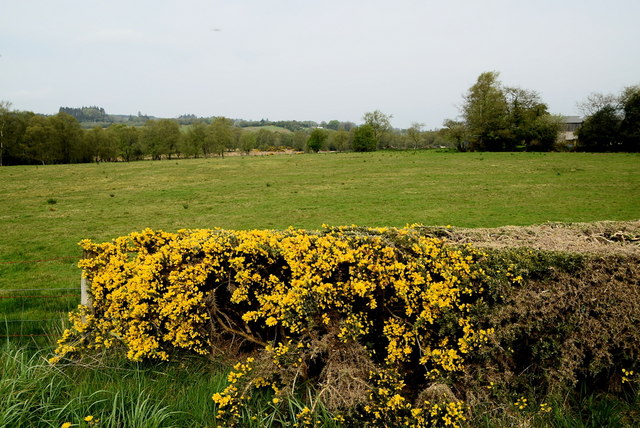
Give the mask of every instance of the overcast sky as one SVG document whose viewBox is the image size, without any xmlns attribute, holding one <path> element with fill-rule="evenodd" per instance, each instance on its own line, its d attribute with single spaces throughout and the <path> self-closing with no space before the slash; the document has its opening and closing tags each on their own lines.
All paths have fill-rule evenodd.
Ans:
<svg viewBox="0 0 640 428">
<path fill-rule="evenodd" d="M 483 71 L 498 71 L 503 84 L 538 91 L 553 113 L 577 114 L 576 104 L 592 92 L 618 93 L 626 86 L 640 84 L 640 0 L 559 0 L 511 1 L 503 0 L 377 1 L 231 0 L 225 1 L 103 0 L 0 0 L 0 100 L 12 101 L 14 109 L 53 114 L 61 107 L 102 106 L 111 114 L 146 114 L 161 117 L 176 117 L 182 114 L 252 119 L 329 121 L 335 119 L 360 123 L 363 113 L 377 109 L 393 116 L 392 125 L 403 129 L 418 121 L 430 128 L 440 127 L 444 119 L 457 117 L 463 94 Z"/>
</svg>

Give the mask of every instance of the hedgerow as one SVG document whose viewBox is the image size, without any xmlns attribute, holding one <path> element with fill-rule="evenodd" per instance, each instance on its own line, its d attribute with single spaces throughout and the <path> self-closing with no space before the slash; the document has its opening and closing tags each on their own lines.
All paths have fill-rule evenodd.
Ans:
<svg viewBox="0 0 640 428">
<path fill-rule="evenodd" d="M 317 233 L 294 229 L 275 231 L 183 230 L 173 234 L 148 229 L 104 243 L 80 242 L 87 255 L 79 264 L 91 284 L 92 303 L 70 314 L 74 325 L 63 333 L 53 363 L 101 351 L 119 353 L 134 361 L 179 359 L 185 352 L 235 359 L 226 388 L 212 392 L 219 424 L 232 425 L 244 422 L 253 396 L 269 397 L 271 407 L 289 406 L 287 425 L 316 425 L 318 409 L 330 412 L 336 425 L 409 426 L 461 426 L 478 408 L 488 415 L 497 412 L 518 418 L 525 412 L 540 418 L 552 410 L 547 398 L 585 382 L 606 383 L 608 390 L 628 390 L 637 384 L 640 338 L 636 327 L 640 319 L 638 260 L 626 263 L 579 255 L 529 250 L 480 251 L 468 245 L 452 245 L 440 238 L 442 230 L 416 227 L 392 228 L 325 227 Z M 317 395 L 300 404 L 301 388 L 313 389 Z"/>
<path fill-rule="evenodd" d="M 482 254 L 470 247 L 450 248 L 440 240 L 419 235 L 411 229 L 326 228 L 317 234 L 299 230 L 265 231 L 185 230 L 175 233 L 147 230 L 100 244 L 84 241 L 80 244 L 91 256 L 79 262 L 91 284 L 92 307 L 82 307 L 73 314 L 73 326 L 64 333 L 54 361 L 101 349 L 121 350 L 130 360 L 156 359 L 166 360 L 186 351 L 204 354 L 224 351 L 226 342 L 244 338 L 246 351 L 254 351 L 251 356 L 237 363 L 229 377 L 229 387 L 214 394 L 220 419 L 232 423 L 255 388 L 271 388 L 277 401 L 285 399 L 303 379 L 316 382 L 324 400 L 339 417 L 376 423 L 426 425 L 438 419 L 456 425 L 464 419 L 464 403 L 456 399 L 441 404 L 440 397 L 416 401 L 420 392 L 435 383 L 449 383 L 464 370 L 465 356 L 486 341 L 491 332 L 474 325 L 469 315 L 472 304 L 485 292 L 480 285 L 483 273 L 475 263 Z M 339 371 L 356 366 L 349 377 L 339 376 Z"/>
</svg>

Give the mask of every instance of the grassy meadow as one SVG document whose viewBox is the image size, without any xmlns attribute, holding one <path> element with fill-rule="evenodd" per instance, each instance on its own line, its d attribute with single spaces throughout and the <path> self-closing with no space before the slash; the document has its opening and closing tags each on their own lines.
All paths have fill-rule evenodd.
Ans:
<svg viewBox="0 0 640 428">
<path fill-rule="evenodd" d="M 64 312 L 77 305 L 80 274 L 76 264 L 81 252 L 76 242 L 86 238 L 103 241 L 148 227 L 173 231 L 184 228 L 281 229 L 291 226 L 316 230 L 323 225 L 403 226 L 414 223 L 471 227 L 536 224 L 550 221 L 573 222 L 640 219 L 640 156 L 636 154 L 520 153 L 454 153 L 420 151 L 416 152 L 391 152 L 258 156 L 50 166 L 20 166 L 0 168 L 0 334 L 48 334 L 58 338 Z M 100 426 L 212 426 L 214 409 L 210 394 L 226 381 L 227 366 L 180 362 L 159 366 L 121 361 L 103 361 L 62 370 L 45 364 L 49 347 L 31 353 L 10 340 L 1 340 L 0 353 L 0 426 L 58 426 L 68 421 L 77 426 L 90 426 L 83 418 L 91 414 L 101 419 Z M 597 402 L 605 410 L 583 401 L 569 404 L 574 408 L 600 412 L 603 421 L 615 419 L 620 403 Z M 244 419 L 257 426 L 277 425 L 277 421 L 258 419 L 274 406 L 268 397 L 252 407 L 254 413 Z M 570 416 L 559 410 L 543 421 L 532 421 L 532 426 L 545 426 L 550 420 L 563 421 L 559 426 L 580 426 L 581 415 Z M 2 299 L 20 294 L 69 296 L 57 298 Z M 11 322 L 28 319 L 50 319 L 50 323 Z M 494 426 L 494 420 L 475 420 L 478 426 Z M 72 289 L 46 292 L 46 288 Z M 553 407 L 561 410 L 566 402 Z"/>
<path fill-rule="evenodd" d="M 413 223 L 475 227 L 536 224 L 550 221 L 577 222 L 636 219 L 640 217 L 640 156 L 636 154 L 520 153 L 446 153 L 420 151 L 299 155 L 284 155 L 47 166 L 17 166 L 0 168 L 0 289 L 63 288 L 79 286 L 79 272 L 75 266 L 80 251 L 77 242 L 85 238 L 103 241 L 148 227 L 172 231 L 183 228 L 280 229 L 290 227 L 317 229 L 323 225 L 402 226 Z M 46 260 L 63 257 L 70 258 L 40 263 L 14 263 L 33 260 Z"/>
</svg>

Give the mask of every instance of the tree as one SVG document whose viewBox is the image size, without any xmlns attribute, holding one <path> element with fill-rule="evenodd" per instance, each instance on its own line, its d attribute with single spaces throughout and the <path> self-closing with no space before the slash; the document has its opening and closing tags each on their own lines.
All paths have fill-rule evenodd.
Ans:
<svg viewBox="0 0 640 428">
<path fill-rule="evenodd" d="M 248 131 L 243 131 L 240 137 L 240 148 L 243 153 L 248 154 L 256 147 L 257 142 L 256 133 Z"/>
<path fill-rule="evenodd" d="M 283 132 L 279 132 L 280 142 L 280 146 L 281 146 L 289 148 L 293 147 L 294 143 L 294 134 L 291 132 L 286 132 L 288 133 Z"/>
<path fill-rule="evenodd" d="M 354 129 L 353 140 L 352 146 L 354 151 L 359 152 L 363 152 L 376 151 L 377 143 L 373 127 L 369 124 L 364 124 Z"/>
<path fill-rule="evenodd" d="M 464 97 L 464 103 L 462 107 L 462 113 L 471 143 L 473 149 L 495 151 L 504 150 L 504 140 L 508 114 L 507 101 L 498 78 L 500 73 L 493 71 L 482 73 Z"/>
<path fill-rule="evenodd" d="M 619 96 L 592 93 L 586 100 L 578 104 L 581 109 L 587 116 L 581 127 L 577 130 L 578 140 L 578 149 L 585 151 L 640 151 L 640 86 L 631 86 L 624 89 Z"/>
<path fill-rule="evenodd" d="M 79 121 L 72 116 L 65 113 L 59 113 L 55 115 L 46 118 L 53 130 L 53 134 L 54 144 L 58 145 L 61 151 L 62 158 L 58 161 L 65 164 L 71 163 L 84 162 L 91 162 L 91 157 L 83 147 L 83 136 Z"/>
<path fill-rule="evenodd" d="M 421 145 L 423 138 L 422 128 L 424 127 L 424 124 L 415 122 L 413 122 L 410 128 L 407 129 L 407 135 L 409 139 L 413 146 L 414 150 L 418 149 Z"/>
<path fill-rule="evenodd" d="M 5 140 L 6 138 L 6 128 L 8 127 L 9 117 L 10 110 L 12 103 L 8 101 L 0 101 L 0 167 L 4 165 L 3 161 L 5 153 L 5 148 L 7 145 Z"/>
<path fill-rule="evenodd" d="M 594 92 L 589 95 L 586 100 L 577 103 L 578 110 L 586 117 L 593 115 L 602 109 L 607 106 L 617 106 L 619 103 L 619 98 L 612 94 L 608 94 L 596 93 Z"/>
<path fill-rule="evenodd" d="M 328 137 L 327 132 L 321 129 L 317 128 L 311 132 L 307 141 L 307 147 L 314 152 L 318 152 L 322 149 L 324 144 Z"/>
<path fill-rule="evenodd" d="M 467 151 L 469 148 L 469 144 L 467 140 L 467 130 L 464 122 L 448 119 L 443 123 L 444 129 L 444 135 L 446 139 L 454 144 L 454 146 L 458 151 L 463 152 Z"/>
<path fill-rule="evenodd" d="M 627 88 L 623 94 L 622 99 L 622 103 L 624 118 L 620 125 L 620 136 L 622 145 L 621 149 L 630 152 L 636 152 L 640 151 L 640 87 L 636 86 L 636 87 Z"/>
<path fill-rule="evenodd" d="M 337 120 L 331 120 L 326 124 L 326 128 L 329 129 L 333 130 L 338 131 L 340 127 L 340 122 Z"/>
<path fill-rule="evenodd" d="M 191 123 L 187 130 L 182 136 L 181 143 L 182 151 L 185 155 L 190 156 L 197 157 L 200 152 L 206 157 L 209 154 L 205 142 L 207 135 L 207 126 L 202 120 L 196 120 Z"/>
<path fill-rule="evenodd" d="M 394 116 L 388 115 L 383 113 L 378 110 L 374 110 L 376 111 L 365 113 L 363 119 L 366 125 L 370 126 L 373 132 L 373 136 L 377 147 L 380 147 L 383 136 L 391 129 L 390 119 Z"/>
<path fill-rule="evenodd" d="M 163 141 L 162 146 L 166 148 L 166 152 L 165 152 L 170 160 L 173 154 L 179 154 L 179 146 L 181 137 L 180 126 L 175 120 L 169 119 L 160 119 L 157 124 L 159 136 Z"/>
<path fill-rule="evenodd" d="M 55 136 L 55 131 L 45 116 L 37 115 L 31 118 L 25 132 L 25 141 L 28 148 L 29 157 L 37 161 L 43 165 L 58 162 L 62 159 L 62 153 L 61 148 L 57 143 Z"/>
<path fill-rule="evenodd" d="M 216 117 L 210 126 L 209 131 L 209 136 L 211 140 L 212 153 L 214 153 L 223 157 L 226 150 L 234 145 L 235 136 L 233 130 L 233 121 L 223 117 Z"/>
<path fill-rule="evenodd" d="M 161 159 L 162 155 L 166 155 L 170 160 L 172 155 L 177 153 L 181 136 L 179 125 L 176 121 L 169 119 L 162 119 L 158 120 L 148 120 L 145 124 L 142 136 L 146 154 L 152 155 L 152 159 L 156 160 Z"/>
<path fill-rule="evenodd" d="M 526 142 L 526 151 L 540 151 L 544 152 L 553 150 L 558 140 L 558 136 L 562 125 L 562 117 L 548 114 L 547 114 L 536 117 L 529 125 L 529 129 L 528 138 Z"/>
<path fill-rule="evenodd" d="M 96 161 L 116 161 L 118 156 L 118 147 L 117 140 L 113 134 L 98 126 L 95 127 L 85 132 L 85 141 L 87 149 L 87 156 L 91 158 L 95 157 Z"/>
<path fill-rule="evenodd" d="M 260 128 L 257 132 L 256 139 L 257 137 L 257 147 L 261 150 L 267 150 L 276 146 L 277 145 L 278 135 L 274 132 L 267 129 Z"/>
<path fill-rule="evenodd" d="M 137 160 L 142 158 L 143 152 L 140 142 L 140 133 L 136 127 L 130 126 L 123 124 L 114 124 L 107 128 L 107 132 L 115 142 L 118 151 L 118 155 L 123 159 L 128 162 L 132 160 Z"/>
<path fill-rule="evenodd" d="M 330 150 L 343 151 L 348 151 L 350 143 L 349 145 L 350 136 L 349 132 L 342 130 L 338 130 L 340 131 L 333 132 L 330 136 L 329 142 L 329 146 Z"/>
<path fill-rule="evenodd" d="M 302 130 L 298 130 L 293 133 L 292 146 L 294 150 L 300 151 L 304 151 L 306 142 L 308 138 L 308 134 Z"/>
<path fill-rule="evenodd" d="M 615 106 L 608 104 L 601 108 L 595 113 L 586 119 L 577 132 L 578 138 L 578 149 L 582 151 L 592 151 L 599 152 L 618 151 L 621 146 L 620 130 L 621 120 L 618 110 Z"/>
<path fill-rule="evenodd" d="M 36 115 L 32 112 L 10 111 L 6 111 L 0 118 L 2 130 L 2 165 L 6 165 L 27 164 L 32 163 L 33 159 L 30 155 L 28 150 L 28 146 L 25 140 L 25 136 L 26 130 L 32 118 Z"/>
<path fill-rule="evenodd" d="M 164 145 L 164 141 L 160 134 L 158 123 L 156 120 L 148 120 L 143 127 L 142 136 L 142 141 L 145 153 L 151 156 L 153 160 L 157 160 L 161 159 L 161 156 L 167 152 L 167 148 Z"/>
</svg>

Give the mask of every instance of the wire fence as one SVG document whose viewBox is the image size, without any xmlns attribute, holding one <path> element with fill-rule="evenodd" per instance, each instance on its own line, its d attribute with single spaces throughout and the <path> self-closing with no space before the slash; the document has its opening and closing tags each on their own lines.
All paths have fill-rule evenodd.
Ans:
<svg viewBox="0 0 640 428">
<path fill-rule="evenodd" d="M 44 339 L 55 339 L 61 335 L 61 331 L 67 320 L 67 314 L 81 302 L 82 286 L 87 284 L 82 284 L 78 281 L 78 287 L 42 288 L 0 288 L 0 339 L 13 340 L 29 340 L 36 341 Z M 10 265 L 29 264 L 36 264 L 79 259 L 69 256 L 34 260 L 6 261 L 0 261 L 0 267 L 11 268 Z M 29 282 L 26 277 L 24 283 Z"/>
</svg>

